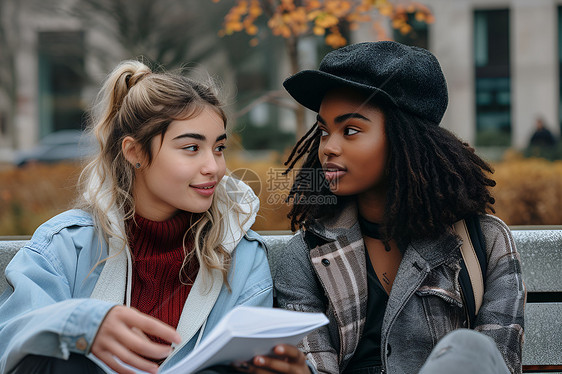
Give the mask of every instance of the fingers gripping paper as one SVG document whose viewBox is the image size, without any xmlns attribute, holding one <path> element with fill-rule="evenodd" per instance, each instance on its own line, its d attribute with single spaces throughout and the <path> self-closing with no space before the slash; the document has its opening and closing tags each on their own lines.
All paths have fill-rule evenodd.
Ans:
<svg viewBox="0 0 562 374">
<path fill-rule="evenodd" d="M 162 374 L 188 374 L 197 372 L 205 368 L 216 365 L 247 361 L 258 355 L 268 355 L 277 344 L 288 344 L 295 345 L 312 331 L 328 323 L 327 317 L 321 313 L 308 313 L 261 307 L 239 306 L 227 313 L 217 325 L 190 354 L 183 358 L 174 365 L 158 372 Z M 109 373 L 113 372 L 97 358 L 89 357 Z M 139 374 L 144 372 L 134 368 L 122 362 L 115 358 L 121 365 Z"/>
</svg>

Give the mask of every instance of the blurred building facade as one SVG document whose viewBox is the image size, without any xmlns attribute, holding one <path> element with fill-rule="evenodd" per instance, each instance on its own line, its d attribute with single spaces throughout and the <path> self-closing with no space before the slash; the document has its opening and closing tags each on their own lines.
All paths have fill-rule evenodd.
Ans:
<svg viewBox="0 0 562 374">
<path fill-rule="evenodd" d="M 41 137 L 62 127 L 72 127 L 79 128 L 81 113 L 85 106 L 81 101 L 86 65 L 86 58 L 84 44 L 86 36 L 81 25 L 74 19 L 62 19 L 51 13 L 45 14 L 44 9 L 40 7 L 26 7 L 25 2 L 18 4 L 9 1 L 1 3 L 2 41 L 2 89 L 0 93 L 0 159 L 10 158 L 12 151 L 29 148 L 38 142 Z M 42 116 L 44 121 L 38 121 Z M 78 124 L 73 123 L 78 119 Z"/>
<path fill-rule="evenodd" d="M 512 145 L 518 148 L 526 147 L 533 132 L 536 116 L 544 117 L 553 132 L 560 134 L 562 96 L 561 92 L 560 69 L 562 65 L 562 2 L 555 0 L 530 1 L 526 0 L 466 0 L 460 1 L 430 0 L 429 3 L 437 21 L 430 28 L 429 47 L 438 56 L 447 77 L 450 91 L 450 105 L 445 118 L 445 125 L 464 138 L 480 146 L 499 146 Z"/>
<path fill-rule="evenodd" d="M 558 136 L 562 122 L 562 102 L 560 72 L 562 65 L 562 0 L 423 0 L 435 16 L 435 23 L 428 25 L 414 23 L 414 36 L 408 41 L 428 49 L 438 57 L 447 79 L 449 91 L 449 105 L 442 124 L 465 140 L 482 148 L 508 147 L 525 148 L 534 129 L 536 117 L 543 117 L 551 130 Z M 363 28 L 356 36 L 356 41 L 370 40 L 373 36 Z M 395 34 L 395 39 L 400 40 L 401 36 Z"/>
<path fill-rule="evenodd" d="M 161 0 L 157 2 L 148 2 L 100 0 L 54 0 L 45 2 L 41 0 L 7 0 L 0 2 L 0 163 L 13 161 L 16 152 L 32 148 L 44 137 L 56 131 L 72 129 L 84 129 L 87 122 L 87 113 L 94 101 L 102 81 L 115 66 L 124 59 L 141 58 L 151 65 L 158 67 L 150 57 L 158 56 L 169 62 L 181 55 L 198 56 L 192 59 L 186 58 L 173 64 L 173 68 L 186 69 L 192 75 L 201 75 L 200 79 L 209 79 L 207 68 L 213 71 L 220 71 L 225 86 L 234 86 L 231 71 L 223 68 L 227 61 L 220 48 L 214 46 L 220 24 L 198 27 L 207 20 L 200 17 L 202 7 L 214 7 L 211 1 L 192 3 L 174 0 Z M 208 17 L 223 20 L 224 6 Z M 175 40 L 189 41 L 189 46 L 170 46 Z M 118 22 L 119 17 L 130 17 L 131 24 Z M 118 7 L 128 2 L 130 6 L 126 10 Z M 124 12 L 118 15 L 109 14 L 114 10 Z M 154 12 L 149 15 L 142 14 L 145 9 Z M 204 69 L 200 63 L 201 59 L 205 60 Z M 149 35 L 134 35 L 143 32 Z M 173 30 L 175 24 L 181 25 Z"/>
<path fill-rule="evenodd" d="M 450 100 L 443 124 L 465 140 L 482 148 L 525 147 L 534 129 L 535 117 L 541 116 L 554 134 L 559 135 L 562 121 L 562 0 L 422 0 L 435 15 L 435 23 L 428 25 L 414 22 L 414 34 L 405 37 L 388 29 L 389 34 L 398 40 L 428 48 L 439 58 L 448 82 Z M 0 15 L 9 42 L 0 46 L 3 50 L 13 54 L 15 63 L 11 68 L 0 56 L 2 76 L 12 74 L 12 81 L 16 89 L 12 90 L 8 84 L 1 82 L 4 89 L 0 91 L 0 160 L 9 160 L 15 150 L 30 148 L 46 135 L 57 130 L 82 127 L 85 113 L 98 88 L 100 80 L 114 64 L 125 56 L 116 42 L 80 20 L 61 13 L 46 12 L 41 7 L 17 8 L 19 2 L 2 2 L 4 9 Z M 235 64 L 239 73 L 232 67 L 220 70 L 225 83 L 239 86 L 235 94 L 242 97 L 252 90 L 279 89 L 288 69 L 277 46 L 269 46 L 252 59 L 228 59 L 221 55 L 208 58 L 216 60 L 215 66 Z M 293 131 L 293 118 L 289 110 L 257 105 L 248 111 L 244 121 L 257 126 L 273 121 L 284 132 Z M 302 46 L 303 68 L 314 67 L 327 50 L 321 39 L 304 39 Z M 375 40 L 373 28 L 365 25 L 352 34 L 352 42 Z M 69 6 L 75 0 L 60 0 L 60 7 Z M 15 101 L 10 98 L 11 92 L 16 94 Z M 24 5 L 32 0 L 21 0 Z"/>
</svg>

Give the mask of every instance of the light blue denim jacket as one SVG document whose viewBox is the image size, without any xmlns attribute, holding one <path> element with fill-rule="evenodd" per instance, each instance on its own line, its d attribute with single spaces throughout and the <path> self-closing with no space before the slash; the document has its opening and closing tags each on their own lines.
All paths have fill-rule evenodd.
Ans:
<svg viewBox="0 0 562 374">
<path fill-rule="evenodd" d="M 70 210 L 51 219 L 39 227 L 29 242 L 16 255 L 6 269 L 6 278 L 10 286 L 0 297 L 0 373 L 9 372 L 25 355 L 34 354 L 67 359 L 70 353 L 88 354 L 99 327 L 108 311 L 115 305 L 126 304 L 130 297 L 130 279 L 126 279 L 130 268 L 130 257 L 127 250 L 100 263 L 112 253 L 111 242 L 101 241 L 90 214 L 80 210 Z M 272 282 L 264 245 L 259 235 L 250 230 L 245 230 L 237 236 L 230 234 L 232 261 L 228 277 L 231 291 L 223 284 L 221 273 L 200 271 L 184 307 L 177 330 L 182 337 L 182 343 L 161 367 L 172 365 L 191 351 L 200 339 L 205 337 L 228 311 L 237 305 L 272 306 Z M 254 222 L 252 218 L 245 227 Z"/>
</svg>

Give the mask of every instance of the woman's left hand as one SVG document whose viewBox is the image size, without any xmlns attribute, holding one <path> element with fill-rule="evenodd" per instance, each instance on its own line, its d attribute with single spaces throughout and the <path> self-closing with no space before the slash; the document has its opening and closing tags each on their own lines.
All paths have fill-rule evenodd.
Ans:
<svg viewBox="0 0 562 374">
<path fill-rule="evenodd" d="M 264 356 L 256 356 L 246 365 L 237 366 L 237 369 L 248 373 L 259 374 L 281 373 L 300 374 L 310 374 L 310 370 L 306 362 L 304 354 L 297 348 L 291 345 L 282 344 L 274 347 L 272 355 Z"/>
</svg>

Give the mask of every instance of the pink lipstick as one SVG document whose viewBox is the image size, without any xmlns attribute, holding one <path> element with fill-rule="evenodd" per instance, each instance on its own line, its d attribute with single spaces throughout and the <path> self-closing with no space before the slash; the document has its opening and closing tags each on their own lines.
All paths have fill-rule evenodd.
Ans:
<svg viewBox="0 0 562 374">
<path fill-rule="evenodd" d="M 206 183 L 195 185 L 190 185 L 190 187 L 195 189 L 195 191 L 202 195 L 207 197 L 213 195 L 214 192 L 216 187 L 217 182 L 208 182 L 210 183 Z"/>
</svg>

